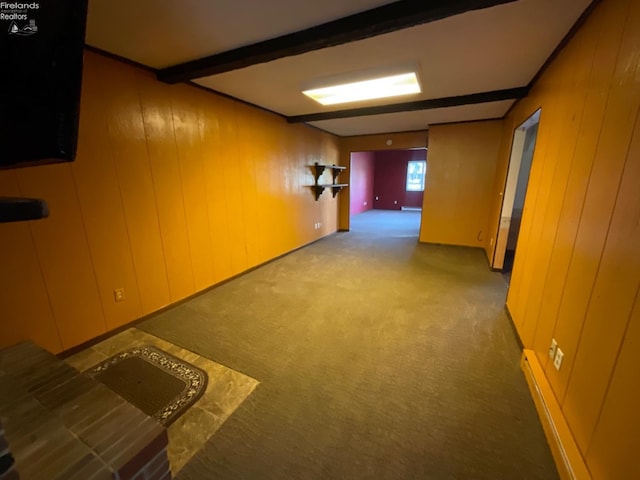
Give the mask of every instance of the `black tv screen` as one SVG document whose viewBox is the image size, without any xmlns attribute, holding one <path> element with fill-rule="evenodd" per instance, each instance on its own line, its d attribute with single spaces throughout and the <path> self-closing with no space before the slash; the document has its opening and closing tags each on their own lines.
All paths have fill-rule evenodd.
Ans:
<svg viewBox="0 0 640 480">
<path fill-rule="evenodd" d="M 77 142 L 82 74 L 82 64 L 88 0 L 44 0 L 38 1 L 11 0 L 0 3 L 0 168 L 6 168 L 74 160 Z"/>
</svg>

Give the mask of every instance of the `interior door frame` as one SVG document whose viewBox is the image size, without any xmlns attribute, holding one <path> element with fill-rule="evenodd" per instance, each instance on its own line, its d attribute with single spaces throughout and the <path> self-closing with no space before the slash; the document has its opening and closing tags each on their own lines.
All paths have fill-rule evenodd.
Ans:
<svg viewBox="0 0 640 480">
<path fill-rule="evenodd" d="M 504 266 L 504 262 L 511 223 L 511 215 L 513 208 L 517 186 L 518 177 L 520 172 L 522 159 L 524 154 L 526 133 L 535 124 L 540 122 L 541 116 L 541 108 L 539 108 L 519 125 L 515 128 L 512 136 L 511 151 L 504 185 L 501 194 L 502 200 L 498 228 L 496 234 L 496 244 L 493 253 L 491 264 L 492 270 L 502 270 Z M 506 206 L 509 211 L 509 216 L 504 216 Z"/>
</svg>

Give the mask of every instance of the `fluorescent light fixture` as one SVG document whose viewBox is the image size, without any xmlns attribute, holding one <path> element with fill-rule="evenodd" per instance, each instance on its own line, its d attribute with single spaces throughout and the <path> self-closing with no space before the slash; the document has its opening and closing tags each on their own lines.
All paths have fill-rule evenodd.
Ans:
<svg viewBox="0 0 640 480">
<path fill-rule="evenodd" d="M 330 105 L 406 95 L 420 93 L 421 89 L 418 81 L 417 76 L 414 72 L 410 72 L 348 83 L 303 91 L 304 94 L 323 105 Z"/>
</svg>

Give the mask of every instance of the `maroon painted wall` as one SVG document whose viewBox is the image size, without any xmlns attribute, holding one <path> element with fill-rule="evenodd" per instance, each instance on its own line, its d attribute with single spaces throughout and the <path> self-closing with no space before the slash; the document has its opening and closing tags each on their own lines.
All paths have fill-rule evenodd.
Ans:
<svg viewBox="0 0 640 480">
<path fill-rule="evenodd" d="M 375 151 L 375 172 L 373 193 L 374 197 L 373 207 L 377 209 L 400 210 L 402 206 L 422 207 L 423 192 L 406 192 L 406 186 L 407 166 L 409 161 L 426 160 L 426 150 L 388 150 L 388 151 Z"/>
<path fill-rule="evenodd" d="M 350 200 L 350 214 L 356 214 L 373 208 L 374 169 L 375 156 L 374 152 L 352 152 L 351 157 Z"/>
</svg>

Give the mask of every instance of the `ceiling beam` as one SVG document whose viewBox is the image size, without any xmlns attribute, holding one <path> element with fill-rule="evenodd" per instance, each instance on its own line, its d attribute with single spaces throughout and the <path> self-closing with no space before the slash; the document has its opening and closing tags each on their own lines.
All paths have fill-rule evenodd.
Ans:
<svg viewBox="0 0 640 480">
<path fill-rule="evenodd" d="M 529 87 L 514 88 L 459 96 L 447 97 L 394 104 L 357 108 L 327 112 L 323 112 L 287 117 L 287 123 L 300 123 L 335 119 L 403 112 L 434 109 L 508 100 L 513 100 L 525 97 L 529 91 Z"/>
<path fill-rule="evenodd" d="M 287 57 L 368 38 L 439 20 L 474 10 L 482 9 L 513 2 L 518 0 L 401 0 L 313 27 L 191 61 L 160 69 L 157 75 L 159 80 L 168 83 L 176 83 L 226 72 Z"/>
</svg>

